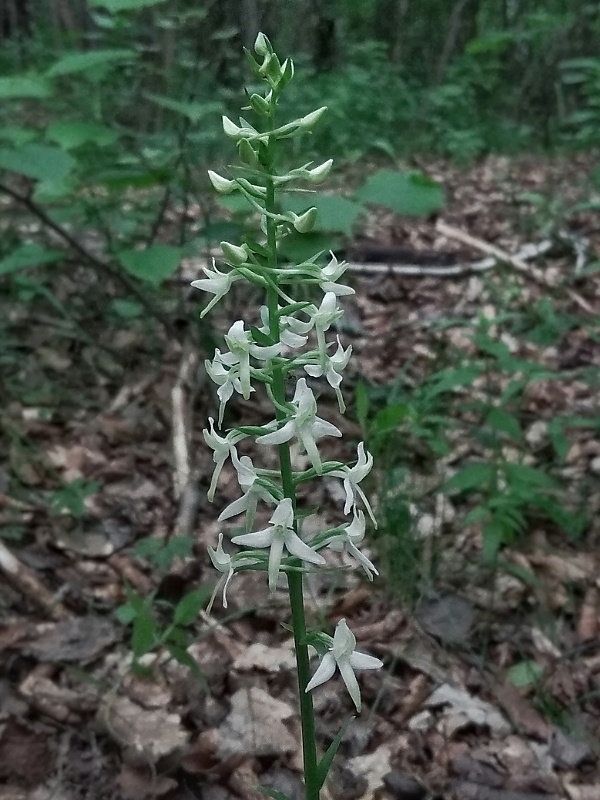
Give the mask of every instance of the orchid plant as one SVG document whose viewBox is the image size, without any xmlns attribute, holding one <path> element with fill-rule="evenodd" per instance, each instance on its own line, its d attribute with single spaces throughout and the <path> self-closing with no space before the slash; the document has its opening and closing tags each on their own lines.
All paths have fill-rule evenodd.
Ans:
<svg viewBox="0 0 600 800">
<path fill-rule="evenodd" d="M 276 170 L 276 151 L 281 140 L 309 133 L 327 110 L 323 107 L 283 125 L 275 122 L 281 94 L 295 73 L 290 58 L 281 63 L 266 36 L 259 32 L 254 45 L 255 55 L 246 52 L 253 74 L 264 83 L 264 93 L 247 93 L 248 109 L 257 117 L 256 127 L 241 117 L 238 124 L 223 116 L 223 132 L 236 143 L 242 166 L 231 167 L 230 178 L 208 171 L 213 188 L 221 194 L 240 193 L 260 216 L 261 238 L 246 240 L 242 245 L 221 242 L 221 265 L 204 268 L 205 276 L 191 284 L 212 296 L 202 312 L 203 317 L 226 295 L 234 283 L 243 279 L 265 290 L 267 303 L 260 309 L 260 325 L 250 325 L 244 320 L 235 320 L 224 337 L 227 351 L 216 350 L 213 359 L 206 361 L 206 372 L 218 388 L 219 411 L 217 425 L 212 417 L 203 435 L 216 463 L 207 495 L 212 502 L 224 464 L 230 459 L 243 495 L 220 512 L 219 521 L 244 516 L 244 532 L 231 538 L 242 549 L 232 554 L 226 552 L 220 532 L 216 548 L 208 548 L 213 565 L 222 575 L 211 600 L 211 606 L 220 588 L 225 608 L 229 586 L 236 573 L 249 569 L 266 571 L 270 592 L 276 589 L 283 574 L 287 579 L 295 646 L 301 717 L 306 800 L 317 800 L 343 732 L 336 739 L 328 752 L 318 760 L 311 692 L 339 671 L 358 713 L 362 705 L 356 671 L 381 668 L 381 660 L 356 650 L 356 639 L 344 619 L 338 622 L 333 637 L 307 629 L 303 593 L 305 573 L 327 567 L 326 551 L 345 552 L 372 580 L 378 570 L 359 548 L 365 536 L 366 522 L 363 506 L 375 526 L 372 509 L 360 485 L 371 469 L 374 461 L 361 442 L 354 466 L 321 457 L 319 445 L 323 438 L 343 436 L 338 427 L 318 415 L 317 400 L 307 378 L 324 379 L 335 392 L 340 412 L 345 410 L 340 385 L 352 351 L 338 340 L 330 343 L 325 336 L 342 314 L 338 298 L 354 293 L 352 288 L 340 282 L 346 267 L 333 256 L 322 267 L 322 252 L 296 266 L 280 262 L 278 244 L 291 232 L 307 233 L 315 226 L 316 208 L 310 208 L 302 214 L 280 211 L 278 194 L 293 190 L 298 180 L 317 185 L 329 175 L 332 160 L 315 167 L 309 163 L 281 174 Z M 347 523 L 318 534 L 310 542 L 303 539 L 296 496 L 298 486 L 325 474 L 341 480 L 345 498 L 343 513 L 351 518 Z M 244 426 L 220 433 L 227 403 L 236 392 L 248 400 L 258 384 L 263 386 L 274 408 L 273 420 L 262 426 Z M 239 444 L 252 436 L 259 447 L 277 447 L 279 470 L 257 468 L 249 456 L 237 453 Z M 294 288 L 306 283 L 323 292 L 319 304 L 293 298 Z M 259 504 L 273 507 L 267 527 L 253 530 Z M 301 470 L 292 468 L 291 446 L 295 442 L 311 466 Z M 311 678 L 309 645 L 320 655 L 320 662 Z M 265 790 L 270 796 L 285 800 L 281 793 Z"/>
</svg>

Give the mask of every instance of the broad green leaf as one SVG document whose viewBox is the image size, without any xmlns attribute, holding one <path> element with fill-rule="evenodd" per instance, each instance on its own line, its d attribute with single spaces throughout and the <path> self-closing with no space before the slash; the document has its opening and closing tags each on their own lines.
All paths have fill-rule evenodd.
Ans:
<svg viewBox="0 0 600 800">
<path fill-rule="evenodd" d="M 410 405 L 402 403 L 403 404 L 394 404 L 381 409 L 376 415 L 373 421 L 373 431 L 379 434 L 392 432 L 411 415 L 412 410 Z"/>
<path fill-rule="evenodd" d="M 112 191 L 120 192 L 127 188 L 146 188 L 164 184 L 171 178 L 171 172 L 166 169 L 152 169 L 132 168 L 128 167 L 104 171 L 94 176 L 93 182 L 99 184 Z"/>
<path fill-rule="evenodd" d="M 534 660 L 528 659 L 517 663 L 508 669 L 506 677 L 510 684 L 518 688 L 525 688 L 537 684 L 542 676 L 544 671 L 543 666 Z"/>
<path fill-rule="evenodd" d="M 64 256 L 63 252 L 58 250 L 50 249 L 34 243 L 23 243 L 14 248 L 10 253 L 0 260 L 0 275 L 6 274 L 30 267 L 36 267 L 41 265 L 56 262 Z"/>
<path fill-rule="evenodd" d="M 120 624 L 127 625 L 131 624 L 136 617 L 136 612 L 134 608 L 129 604 L 125 604 L 120 606 L 116 609 L 114 613 L 116 618 Z"/>
<path fill-rule="evenodd" d="M 199 589 L 187 594 L 179 601 L 175 609 L 173 619 L 176 624 L 185 626 L 190 624 L 197 619 L 200 611 L 207 602 L 209 596 L 205 590 Z"/>
<path fill-rule="evenodd" d="M 321 789 L 325 782 L 332 763 L 335 756 L 348 727 L 355 717 L 350 717 L 341 728 L 336 736 L 331 743 L 317 766 L 318 788 Z"/>
<path fill-rule="evenodd" d="M 134 656 L 138 659 L 151 650 L 155 642 L 156 625 L 153 619 L 145 608 L 143 613 L 137 614 L 133 622 L 133 627 L 131 645 Z"/>
<path fill-rule="evenodd" d="M 103 146 L 113 144 L 118 138 L 118 134 L 106 126 L 95 123 L 83 122 L 54 121 L 48 127 L 46 134 L 49 139 L 57 143 L 61 148 L 68 150 L 76 148 L 88 143 Z"/>
<path fill-rule="evenodd" d="M 355 403 L 357 419 L 363 431 L 366 431 L 368 427 L 368 418 L 370 403 L 369 393 L 366 382 L 363 380 L 359 380 L 356 386 L 355 393 Z"/>
<path fill-rule="evenodd" d="M 319 252 L 324 252 L 335 251 L 340 246 L 340 237 L 327 233 L 310 232 L 305 234 L 295 232 L 285 235 L 278 243 L 278 254 L 291 262 L 298 263 L 311 259 Z"/>
<path fill-rule="evenodd" d="M 505 538 L 505 528 L 501 520 L 491 519 L 484 524 L 482 533 L 483 535 L 483 559 L 485 563 L 490 564 L 494 561 L 500 548 L 504 542 Z"/>
<path fill-rule="evenodd" d="M 461 367 L 447 369 L 437 374 L 430 384 L 432 385 L 426 387 L 426 393 L 428 398 L 432 398 L 449 391 L 465 386 L 471 386 L 474 380 L 481 374 L 482 369 L 477 363 L 472 363 Z"/>
<path fill-rule="evenodd" d="M 526 486 L 530 487 L 552 489 L 557 488 L 557 482 L 549 475 L 540 469 L 523 464 L 507 463 L 502 467 L 508 481 L 522 487 Z"/>
<path fill-rule="evenodd" d="M 32 98 L 43 99 L 51 96 L 51 85 L 41 76 L 14 76 L 0 78 L 0 100 L 19 98 Z"/>
<path fill-rule="evenodd" d="M 120 251 L 117 255 L 119 262 L 129 273 L 156 286 L 175 272 L 179 265 L 181 258 L 181 248 L 160 244 L 155 244 L 143 250 L 130 249 Z"/>
<path fill-rule="evenodd" d="M 16 125 L 8 125 L 0 128 L 0 140 L 4 140 L 10 142 L 14 147 L 19 147 L 36 139 L 39 135 L 39 129 L 31 127 L 27 127 Z"/>
<path fill-rule="evenodd" d="M 505 433 L 510 437 L 517 441 L 521 441 L 523 437 L 521 427 L 517 418 L 513 415 L 499 408 L 493 407 L 486 416 L 485 423 L 495 431 L 499 433 Z"/>
<path fill-rule="evenodd" d="M 495 468 L 492 464 L 482 463 L 477 464 L 470 464 L 464 467 L 445 483 L 443 488 L 446 492 L 455 491 L 464 491 L 482 488 L 490 485 L 495 473 Z"/>
<path fill-rule="evenodd" d="M 222 103 L 215 101 L 206 102 L 198 101 L 183 101 L 163 96 L 150 93 L 146 93 L 145 97 L 158 105 L 188 118 L 192 123 L 196 123 L 201 119 L 211 114 L 220 114 L 224 111 Z"/>
<path fill-rule="evenodd" d="M 306 194 L 286 194 L 282 200 L 282 207 L 284 211 L 290 211 L 299 214 L 314 206 L 318 213 L 316 224 L 314 230 L 320 232 L 339 232 L 351 236 L 353 227 L 359 217 L 364 211 L 363 206 L 353 200 L 337 195 L 331 195 L 313 192 Z"/>
<path fill-rule="evenodd" d="M 61 149 L 53 146 L 30 143 L 16 149 L 0 149 L 0 168 L 27 176 L 33 179 L 50 182 L 62 180 L 68 176 L 76 163 L 75 159 Z"/>
<path fill-rule="evenodd" d="M 48 77 L 55 77 L 65 75 L 85 72 L 89 70 L 94 70 L 107 65 L 115 65 L 124 61 L 135 59 L 136 55 L 135 50 L 123 49 L 107 49 L 105 50 L 93 50 L 86 52 L 78 52 L 68 53 L 59 58 L 47 72 Z"/>
<path fill-rule="evenodd" d="M 570 448 L 570 444 L 568 439 L 565 434 L 565 421 L 560 418 L 553 418 L 548 425 L 548 436 L 558 459 L 563 462 Z"/>
<path fill-rule="evenodd" d="M 382 170 L 370 177 L 363 186 L 353 196 L 359 201 L 381 205 L 399 214 L 410 216 L 426 216 L 441 209 L 444 204 L 444 192 L 440 185 L 419 172 L 401 172 L 386 170 Z"/>
<path fill-rule="evenodd" d="M 124 11 L 133 11 L 157 5 L 166 1 L 164 0 L 88 0 L 89 6 L 96 8 L 103 8 L 112 13 L 118 13 Z"/>
</svg>

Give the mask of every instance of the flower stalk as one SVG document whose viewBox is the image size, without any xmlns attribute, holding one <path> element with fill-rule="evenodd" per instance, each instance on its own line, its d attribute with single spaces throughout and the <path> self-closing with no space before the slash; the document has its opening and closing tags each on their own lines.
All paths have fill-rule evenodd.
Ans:
<svg viewBox="0 0 600 800">
<path fill-rule="evenodd" d="M 213 417 L 203 435 L 216 463 L 207 497 L 213 501 L 224 464 L 231 459 L 243 495 L 220 512 L 219 521 L 245 514 L 245 532 L 232 537 L 232 543 L 245 549 L 230 555 L 223 546 L 224 535 L 220 532 L 216 548 L 209 548 L 209 557 L 222 576 L 211 599 L 211 606 L 222 585 L 223 607 L 236 572 L 251 569 L 267 571 L 269 591 L 275 591 L 282 573 L 287 580 L 295 649 L 301 722 L 306 800 L 318 800 L 328 769 L 318 761 L 312 691 L 339 671 L 357 711 L 361 708 L 360 688 L 354 671 L 382 667 L 381 660 L 355 650 L 356 640 L 344 619 L 338 623 L 333 637 L 308 629 L 304 605 L 304 573 L 326 567 L 325 551 L 343 553 L 361 567 L 371 581 L 378 570 L 357 546 L 363 542 L 366 524 L 362 504 L 375 525 L 373 512 L 359 484 L 372 468 L 372 458 L 360 443 L 355 466 L 322 459 L 318 444 L 323 437 L 342 437 L 340 429 L 318 415 L 317 399 L 306 378 L 323 379 L 334 390 L 341 413 L 345 408 L 340 385 L 352 351 L 338 340 L 328 343 L 326 335 L 342 314 L 338 299 L 354 292 L 339 281 L 346 267 L 332 255 L 327 266 L 320 266 L 321 253 L 297 265 L 279 265 L 278 244 L 288 233 L 312 231 L 317 213 L 314 206 L 299 214 L 279 210 L 278 193 L 288 191 L 299 179 L 314 185 L 326 178 L 332 167 L 331 159 L 314 168 L 310 163 L 278 175 L 275 160 L 280 141 L 310 132 L 326 111 L 324 107 L 288 123 L 278 124 L 275 116 L 280 95 L 295 72 L 290 59 L 280 62 L 266 36 L 259 34 L 253 48 L 259 60 L 246 53 L 255 77 L 266 83 L 265 93 L 248 95 L 249 109 L 260 118 L 256 127 L 240 116 L 239 125 L 223 116 L 223 133 L 235 141 L 242 164 L 228 178 L 209 170 L 209 179 L 218 193 L 239 192 L 260 215 L 263 239 L 237 244 L 221 242 L 223 270 L 204 268 L 205 276 L 191 284 L 212 296 L 201 315 L 208 313 L 227 293 L 235 281 L 244 279 L 266 290 L 266 305 L 259 311 L 263 327 L 253 328 L 242 320 L 234 321 L 224 338 L 227 351 L 216 350 L 213 360 L 206 360 L 206 372 L 218 388 L 219 411 L 217 427 L 221 429 L 228 401 L 237 393 L 247 400 L 261 383 L 274 407 L 274 420 L 262 426 L 238 426 L 224 435 L 216 431 Z M 344 514 L 353 516 L 346 524 L 319 533 L 309 543 L 303 538 L 298 516 L 296 486 L 325 474 L 341 479 L 345 494 Z M 257 469 L 248 455 L 238 455 L 237 446 L 251 435 L 261 447 L 277 447 L 279 470 Z M 293 288 L 303 283 L 324 293 L 318 303 L 294 301 Z M 311 463 L 309 470 L 294 470 L 290 442 L 296 441 Z M 258 505 L 273 506 L 267 527 L 253 531 Z M 321 655 L 321 662 L 311 678 L 309 644 Z M 293 393 L 289 382 L 297 376 Z M 316 348 L 309 343 L 310 334 L 316 341 Z"/>
</svg>

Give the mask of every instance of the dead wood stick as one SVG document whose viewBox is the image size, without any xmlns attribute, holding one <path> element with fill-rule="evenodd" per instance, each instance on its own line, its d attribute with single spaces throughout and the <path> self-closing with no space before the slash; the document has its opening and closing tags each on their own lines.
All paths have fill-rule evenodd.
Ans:
<svg viewBox="0 0 600 800">
<path fill-rule="evenodd" d="M 198 354 L 191 343 L 187 341 L 179 366 L 177 378 L 171 392 L 172 418 L 172 433 L 174 468 L 173 481 L 175 498 L 180 498 L 189 482 L 191 470 L 191 461 L 189 449 L 190 437 L 190 406 L 187 395 L 187 388 L 198 363 Z"/>
<path fill-rule="evenodd" d="M 453 239 L 495 258 L 500 261 L 509 264 L 518 270 L 529 272 L 529 266 L 517 256 L 513 256 L 504 250 L 498 247 L 473 236 L 460 229 L 438 220 L 436 223 L 436 230 L 449 238 Z"/>
<path fill-rule="evenodd" d="M 39 579 L 34 571 L 20 561 L 0 541 L 0 569 L 14 586 L 23 594 L 31 599 L 37 606 L 45 611 L 52 620 L 62 620 L 70 617 L 69 612 L 43 584 Z"/>
</svg>

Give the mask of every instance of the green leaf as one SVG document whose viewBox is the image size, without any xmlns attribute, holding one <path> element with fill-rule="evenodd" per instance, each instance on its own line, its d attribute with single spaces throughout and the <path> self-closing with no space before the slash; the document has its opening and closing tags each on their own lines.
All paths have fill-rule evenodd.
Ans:
<svg viewBox="0 0 600 800">
<path fill-rule="evenodd" d="M 374 432 L 378 434 L 389 433 L 397 429 L 407 418 L 411 416 L 411 406 L 403 403 L 387 406 L 379 411 L 374 418 L 373 425 Z"/>
<path fill-rule="evenodd" d="M 196 620 L 202 608 L 208 600 L 207 591 L 202 589 L 198 589 L 187 594 L 179 601 L 175 609 L 173 620 L 175 624 L 185 626 L 190 624 Z"/>
<path fill-rule="evenodd" d="M 170 654 L 176 661 L 189 669 L 200 684 L 206 689 L 208 689 L 207 681 L 200 667 L 196 661 L 186 649 L 169 642 L 167 642 L 166 647 Z"/>
<path fill-rule="evenodd" d="M 467 465 L 446 482 L 443 489 L 448 492 L 455 491 L 459 492 L 481 488 L 489 486 L 495 474 L 495 469 L 494 465 L 482 463 Z"/>
<path fill-rule="evenodd" d="M 120 624 L 127 625 L 131 624 L 137 615 L 135 609 L 129 604 L 125 604 L 120 606 L 116 609 L 114 613 L 117 620 Z"/>
<path fill-rule="evenodd" d="M 119 251 L 117 257 L 122 266 L 132 275 L 155 285 L 159 285 L 164 280 L 175 272 L 179 266 L 181 255 L 181 249 L 176 247 L 162 244 L 155 244 L 143 250 L 130 249 Z"/>
<path fill-rule="evenodd" d="M 131 645 L 134 656 L 138 659 L 150 651 L 154 645 L 155 641 L 156 626 L 154 620 L 147 609 L 145 607 L 142 613 L 137 613 L 133 623 L 133 628 Z"/>
<path fill-rule="evenodd" d="M 19 98 L 32 98 L 43 99 L 51 96 L 51 85 L 41 76 L 14 76 L 8 77 L 0 78 L 0 100 Z"/>
<path fill-rule="evenodd" d="M 52 182 L 61 181 L 67 177 L 76 164 L 75 159 L 61 149 L 53 146 L 30 143 L 16 149 L 0 149 L 0 169 L 15 172 L 36 180 Z"/>
<path fill-rule="evenodd" d="M 486 416 L 485 423 L 495 431 L 499 433 L 504 433 L 519 442 L 522 441 L 523 436 L 520 424 L 517 418 L 511 414 L 499 408 L 493 407 Z"/>
<path fill-rule="evenodd" d="M 112 144 L 118 140 L 118 134 L 106 126 L 95 123 L 81 122 L 54 121 L 48 126 L 46 134 L 49 139 L 55 142 L 62 148 L 66 150 L 74 149 L 88 143 L 104 146 Z"/>
<path fill-rule="evenodd" d="M 0 261 L 0 275 L 6 274 L 30 267 L 36 267 L 44 264 L 53 263 L 61 259 L 65 255 L 62 251 L 50 249 L 33 243 L 24 243 L 19 245 Z"/>
<path fill-rule="evenodd" d="M 334 758 L 350 723 L 356 718 L 351 716 L 341 728 L 336 736 L 331 743 L 317 766 L 317 770 L 318 786 L 319 790 L 323 787 Z"/>
<path fill-rule="evenodd" d="M 355 193 L 355 198 L 361 201 L 386 207 L 399 214 L 410 216 L 426 216 L 441 209 L 444 204 L 444 192 L 440 185 L 419 172 L 400 172 L 388 170 L 383 170 L 376 173 L 368 179 L 361 189 Z"/>
<path fill-rule="evenodd" d="M 164 0 L 88 0 L 88 4 L 92 7 L 100 7 L 105 9 L 110 13 L 118 13 L 124 11 L 133 11 L 157 5 L 166 1 Z"/>
<path fill-rule="evenodd" d="M 177 99 L 149 93 L 145 93 L 145 97 L 162 107 L 184 116 L 195 124 L 201 119 L 211 114 L 221 114 L 223 111 L 223 104 L 217 101 L 204 102 L 202 101 L 182 101 Z"/>
<path fill-rule="evenodd" d="M 507 480 L 510 484 L 515 484 L 521 487 L 525 486 L 538 488 L 553 489 L 557 488 L 557 483 L 552 477 L 542 470 L 527 465 L 521 464 L 506 463 L 503 467 Z"/>
<path fill-rule="evenodd" d="M 494 561 L 499 550 L 505 539 L 505 527 L 500 520 L 492 519 L 484 524 L 482 533 L 483 537 L 483 557 L 484 563 L 490 564 Z"/>
<path fill-rule="evenodd" d="M 426 387 L 427 398 L 432 398 L 449 391 L 465 386 L 471 386 L 474 380 L 480 375 L 482 370 L 480 366 L 473 363 L 454 369 L 447 369 L 440 372 L 433 378 L 430 385 Z"/>
<path fill-rule="evenodd" d="M 537 684 L 542 676 L 544 671 L 543 666 L 537 662 L 531 659 L 527 659 L 517 663 L 508 669 L 506 677 L 509 682 L 514 686 L 518 688 L 525 688 Z"/>
<path fill-rule="evenodd" d="M 48 77 L 54 77 L 85 72 L 89 70 L 96 70 L 101 66 L 116 65 L 121 62 L 134 59 L 137 55 L 134 50 L 126 49 L 106 49 L 104 50 L 93 50 L 86 52 L 74 52 L 65 54 L 54 63 L 46 73 Z"/>
<path fill-rule="evenodd" d="M 327 233 L 311 232 L 304 234 L 295 232 L 285 235 L 278 243 L 278 254 L 292 263 L 300 263 L 311 259 L 316 253 L 334 251 L 338 249 L 340 244 L 340 237 Z"/>
<path fill-rule="evenodd" d="M 330 195 L 311 192 L 303 195 L 291 194 L 284 195 L 281 204 L 284 211 L 291 211 L 299 215 L 311 207 L 316 207 L 318 215 L 314 230 L 318 232 L 338 232 L 351 236 L 353 227 L 358 218 L 365 210 L 363 206 L 353 200 L 336 195 Z"/>
</svg>

